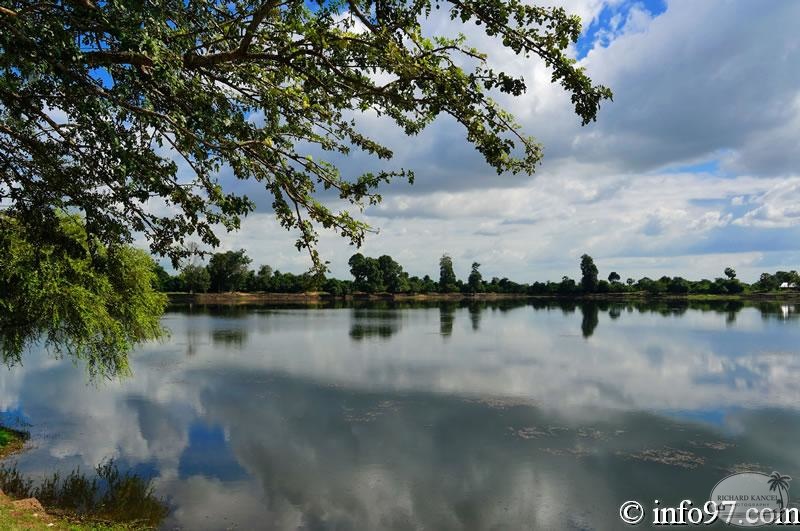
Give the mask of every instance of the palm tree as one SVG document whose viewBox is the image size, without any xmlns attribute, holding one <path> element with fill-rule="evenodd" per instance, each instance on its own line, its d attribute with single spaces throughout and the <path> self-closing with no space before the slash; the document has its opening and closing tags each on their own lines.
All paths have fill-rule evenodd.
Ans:
<svg viewBox="0 0 800 531">
<path fill-rule="evenodd" d="M 774 471 L 770 476 L 768 483 L 770 486 L 770 491 L 777 491 L 779 498 L 781 509 L 785 508 L 785 500 L 788 500 L 788 495 L 789 481 L 791 481 L 791 477 L 779 474 L 778 472 Z"/>
</svg>

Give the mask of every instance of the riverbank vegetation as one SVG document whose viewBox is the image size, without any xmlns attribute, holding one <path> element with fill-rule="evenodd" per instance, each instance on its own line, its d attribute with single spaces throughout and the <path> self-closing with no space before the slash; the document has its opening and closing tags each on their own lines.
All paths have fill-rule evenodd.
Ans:
<svg viewBox="0 0 800 531">
<path fill-rule="evenodd" d="M 352 279 L 339 279 L 312 272 L 301 274 L 283 273 L 263 264 L 256 269 L 249 267 L 252 261 L 243 250 L 212 254 L 207 267 L 194 263 L 183 268 L 178 275 L 171 275 L 161 267 L 157 267 L 157 289 L 168 292 L 207 293 L 243 292 L 248 293 L 300 293 L 321 291 L 334 296 L 343 296 L 355 294 L 393 294 L 397 295 L 432 294 L 496 294 L 569 297 L 586 296 L 720 296 L 730 297 L 754 294 L 785 294 L 799 293 L 800 275 L 797 271 L 781 271 L 762 274 L 757 282 L 749 284 L 740 280 L 732 267 L 725 268 L 720 277 L 712 279 L 689 280 L 679 276 L 671 277 L 667 275 L 654 279 L 648 277 L 623 279 L 618 272 L 612 271 L 603 279 L 592 258 L 585 254 L 580 258 L 578 280 L 564 275 L 560 281 L 537 281 L 530 283 L 495 277 L 484 279 L 479 262 L 472 263 L 466 281 L 456 277 L 453 258 L 445 254 L 440 258 L 437 278 L 427 275 L 422 277 L 409 275 L 391 256 L 369 257 L 356 253 L 348 261 Z"/>
<path fill-rule="evenodd" d="M 66 475 L 55 473 L 37 482 L 25 477 L 13 466 L 0 467 L 0 490 L 11 500 L 35 500 L 46 510 L 48 515 L 63 519 L 68 529 L 155 529 L 169 513 L 165 501 L 155 496 L 149 481 L 129 472 L 122 474 L 113 461 L 107 461 L 97 466 L 93 475 L 86 475 L 77 469 Z"/>
</svg>

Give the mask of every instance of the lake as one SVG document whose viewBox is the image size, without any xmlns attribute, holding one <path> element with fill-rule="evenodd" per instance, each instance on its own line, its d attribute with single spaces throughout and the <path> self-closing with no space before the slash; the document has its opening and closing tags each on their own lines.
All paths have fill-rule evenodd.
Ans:
<svg viewBox="0 0 800 531">
<path fill-rule="evenodd" d="M 650 508 L 656 498 L 664 506 L 688 498 L 703 503 L 716 483 L 733 471 L 754 470 L 800 476 L 800 307 L 794 305 L 725 303 L 591 304 L 500 301 L 496 303 L 389 304 L 318 307 L 187 307 L 171 309 L 163 319 L 172 334 L 164 342 L 145 345 L 132 355 L 132 378 L 91 384 L 80 366 L 36 351 L 25 358 L 23 366 L 0 371 L 0 421 L 31 431 L 31 449 L 10 459 L 34 479 L 58 470 L 89 469 L 112 456 L 122 468 L 149 478 L 173 508 L 163 528 L 202 529 L 613 529 L 622 527 L 618 514 L 620 503 L 634 498 Z"/>
</svg>

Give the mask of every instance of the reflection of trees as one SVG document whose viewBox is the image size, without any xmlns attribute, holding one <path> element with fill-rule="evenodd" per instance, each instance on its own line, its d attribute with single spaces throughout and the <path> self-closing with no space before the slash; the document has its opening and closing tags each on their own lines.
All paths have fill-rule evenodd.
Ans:
<svg viewBox="0 0 800 531">
<path fill-rule="evenodd" d="M 784 321 L 800 319 L 800 305 L 777 302 L 762 302 L 758 304 L 758 308 L 761 314 L 762 320 L 779 320 Z"/>
<path fill-rule="evenodd" d="M 599 312 L 607 313 L 611 320 L 619 319 L 623 312 L 656 313 L 663 316 L 681 316 L 689 310 L 721 314 L 729 325 L 734 323 L 739 312 L 746 307 L 758 308 L 763 318 L 784 320 L 800 318 L 800 305 L 766 301 L 757 303 L 735 300 L 731 301 L 717 300 L 703 301 L 680 299 L 644 299 L 630 301 L 557 299 L 535 298 L 527 300 L 523 299 L 467 300 L 445 302 L 420 300 L 358 300 L 348 301 L 336 300 L 312 305 L 294 304 L 244 305 L 196 305 L 172 306 L 169 311 L 197 315 L 204 315 L 237 319 L 251 316 L 253 311 L 266 312 L 282 309 L 313 307 L 330 308 L 348 308 L 352 310 L 350 336 L 358 340 L 370 337 L 390 338 L 401 329 L 401 311 L 409 309 L 438 308 L 440 315 L 440 334 L 445 337 L 452 335 L 456 311 L 462 307 L 468 312 L 473 331 L 480 331 L 483 314 L 486 310 L 508 312 L 520 308 L 531 307 L 535 310 L 557 309 L 567 316 L 580 309 L 582 314 L 582 332 L 585 337 L 590 337 L 598 326 Z M 212 338 L 215 343 L 231 346 L 242 346 L 246 340 L 246 330 L 228 330 L 213 331 Z M 195 350 L 194 342 L 190 336 L 187 353 L 191 354 Z"/>
<path fill-rule="evenodd" d="M 582 321 L 581 326 L 582 333 L 584 338 L 589 338 L 594 332 L 599 322 L 599 305 L 593 302 L 585 302 L 581 304 Z"/>
<path fill-rule="evenodd" d="M 577 307 L 576 303 L 572 300 L 566 299 L 560 299 L 557 301 L 555 301 L 555 305 L 560 308 L 563 314 L 566 315 L 570 314 L 575 313 Z"/>
<path fill-rule="evenodd" d="M 457 303 L 442 303 L 439 305 L 440 315 L 440 334 L 445 337 L 448 337 L 452 335 L 455 313 L 457 307 Z"/>
<path fill-rule="evenodd" d="M 476 301 L 469 304 L 468 309 L 473 331 L 478 331 L 480 327 L 481 314 L 482 310 L 486 307 L 486 305 Z"/>
<path fill-rule="evenodd" d="M 240 348 L 246 343 L 247 337 L 247 331 L 243 328 L 230 328 L 228 329 L 216 329 L 212 330 L 211 335 L 212 343 L 217 345 Z"/>
<path fill-rule="evenodd" d="M 189 326 L 186 332 L 186 357 L 193 357 L 196 353 L 198 343 L 199 345 L 198 339 L 201 334 L 195 327 Z"/>
<path fill-rule="evenodd" d="M 400 330 L 401 321 L 400 318 L 400 312 L 395 308 L 384 303 L 380 303 L 373 306 L 359 305 L 351 309 L 350 337 L 357 340 L 360 340 L 371 337 L 389 338 Z"/>
</svg>

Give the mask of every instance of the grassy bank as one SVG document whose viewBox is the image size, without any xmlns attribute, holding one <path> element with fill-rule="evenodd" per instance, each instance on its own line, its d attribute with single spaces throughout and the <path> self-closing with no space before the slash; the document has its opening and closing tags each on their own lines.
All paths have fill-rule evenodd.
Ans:
<svg viewBox="0 0 800 531">
<path fill-rule="evenodd" d="M 5 428 L 0 425 L 0 459 L 2 459 L 21 450 L 24 446 L 24 444 L 28 437 L 26 433 Z"/>
<path fill-rule="evenodd" d="M 20 474 L 14 465 L 0 465 L 0 530 L 30 530 L 49 529 L 83 531 L 115 531 L 141 529 L 155 529 L 168 513 L 168 508 L 164 501 L 155 496 L 149 482 L 129 473 L 120 473 L 112 460 L 97 466 L 95 476 L 87 476 L 77 470 L 63 476 L 57 472 L 38 483 Z M 0 427 L 0 461 L 23 449 L 28 438 L 27 433 Z"/>
<path fill-rule="evenodd" d="M 81 531 L 118 531 L 134 529 L 126 525 L 113 525 L 93 522 L 87 523 L 55 516 L 48 514 L 37 500 L 32 498 L 14 500 L 0 490 L 0 530 L 19 531 L 58 530 Z M 27 433 L 2 427 L 0 427 L 0 460 L 22 450 L 28 438 Z"/>
<path fill-rule="evenodd" d="M 82 531 L 121 530 L 127 528 L 121 527 L 111 527 L 99 524 L 86 524 L 71 522 L 48 515 L 37 501 L 31 499 L 14 501 L 0 491 L 0 530 L 61 530 Z M 18 431 L 0 427 L 0 460 L 22 450 L 28 437 L 26 433 Z"/>
<path fill-rule="evenodd" d="M 124 525 L 108 525 L 104 524 L 75 522 L 49 515 L 34 501 L 28 500 L 14 501 L 0 492 L 0 529 L 11 531 L 43 531 L 47 530 L 70 531 L 121 531 L 134 529 Z"/>
</svg>

